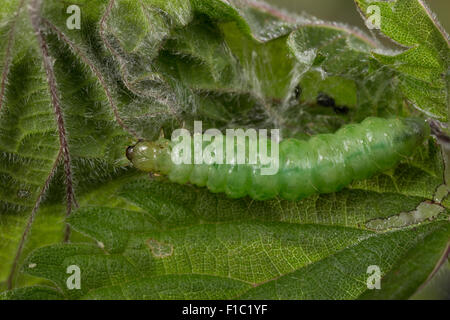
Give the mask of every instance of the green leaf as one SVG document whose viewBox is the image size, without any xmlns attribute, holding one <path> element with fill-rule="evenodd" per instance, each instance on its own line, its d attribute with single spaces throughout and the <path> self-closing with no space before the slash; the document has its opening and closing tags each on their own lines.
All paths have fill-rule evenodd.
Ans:
<svg viewBox="0 0 450 320">
<path fill-rule="evenodd" d="M 374 57 L 382 63 L 391 67 L 399 72 L 402 90 L 407 98 L 418 108 L 430 115 L 440 119 L 446 120 L 448 115 L 448 87 L 446 77 L 449 68 L 450 56 L 449 40 L 448 35 L 439 24 L 434 16 L 424 2 L 420 0 L 398 0 L 389 2 L 360 0 L 355 0 L 361 11 L 366 17 L 370 17 L 370 6 L 375 6 L 379 8 L 381 15 L 381 32 L 405 48 L 401 53 L 390 54 L 379 52 L 374 52 Z"/>
<path fill-rule="evenodd" d="M 411 299 L 424 300 L 428 299 L 443 300 L 448 300 L 450 296 L 450 288 L 449 290 L 448 285 L 450 278 L 450 261 L 447 257 L 447 261 L 443 261 L 443 265 L 437 270 L 431 279 L 426 283 L 420 289 Z"/>
<path fill-rule="evenodd" d="M 59 292 L 54 289 L 50 287 L 38 286 L 28 287 L 18 289 L 14 291 L 5 292 L 0 294 L 0 300 L 61 300 L 63 298 Z"/>
<path fill-rule="evenodd" d="M 445 258 L 445 254 L 449 239 L 449 230 L 448 225 L 429 234 L 418 245 L 409 251 L 398 264 L 383 277 L 383 282 L 387 284 L 383 287 L 383 290 L 367 291 L 359 298 L 363 299 L 406 299 L 412 296 L 429 278 L 433 273 L 436 267 L 435 262 Z"/>
<path fill-rule="evenodd" d="M 397 263 L 404 263 L 404 256 L 413 252 L 426 252 L 431 247 L 439 254 L 447 243 L 431 241 L 441 233 L 441 239 L 449 239 L 449 230 L 446 215 L 440 215 L 418 227 L 402 229 L 386 229 L 376 232 L 366 228 L 367 223 L 374 219 L 389 218 L 401 212 L 411 212 L 426 198 L 410 195 L 408 189 L 400 189 L 398 193 L 383 192 L 383 184 L 378 184 L 380 177 L 373 178 L 367 186 L 378 185 L 378 192 L 366 190 L 362 187 L 351 189 L 332 195 L 324 195 L 297 202 L 282 201 L 254 202 L 248 199 L 234 200 L 191 187 L 173 185 L 160 179 L 151 180 L 147 177 L 131 177 L 121 183 L 99 189 L 93 198 L 85 203 L 69 220 L 74 229 L 95 239 L 99 246 L 79 244 L 50 246 L 34 252 L 24 264 L 24 271 L 31 275 L 46 278 L 57 284 L 67 298 L 181 298 L 178 287 L 187 288 L 185 293 L 200 299 L 217 298 L 208 290 L 211 286 L 225 298 L 236 297 L 263 298 L 331 298 L 356 298 L 367 290 L 365 280 L 367 267 L 372 264 L 379 265 L 383 273 L 388 275 Z M 70 264 L 81 267 L 83 283 L 81 291 L 67 290 L 65 284 L 67 277 L 65 270 Z M 279 281 L 293 288 L 284 295 L 273 289 Z M 321 290 L 311 290 L 324 275 L 329 273 L 330 281 L 325 281 Z M 201 285 L 194 294 L 189 284 L 196 278 Z M 295 277 L 305 272 L 312 277 Z M 336 264 L 340 266 L 342 272 L 335 272 Z M 113 205 L 110 199 L 116 199 L 118 205 Z M 168 284 L 167 295 L 157 294 L 165 291 Z M 420 268 L 424 275 L 428 270 Z M 435 259 L 429 259 L 432 266 Z"/>
<path fill-rule="evenodd" d="M 266 299 L 270 297 L 275 297 L 279 299 L 350 299 L 359 297 L 366 298 L 362 293 L 368 292 L 366 283 L 367 275 L 367 262 L 371 261 L 375 265 L 379 266 L 383 273 L 392 268 L 392 261 L 399 260 L 399 255 L 403 255 L 405 250 L 418 246 L 428 234 L 441 231 L 448 240 L 449 232 L 448 223 L 420 227 L 415 230 L 406 230 L 388 233 L 381 236 L 374 236 L 358 244 L 331 257 L 256 288 L 249 290 L 241 299 Z M 393 286 L 397 287 L 405 282 L 395 278 L 398 283 L 392 283 L 388 273 L 381 282 L 381 290 L 375 292 L 386 292 L 385 281 L 388 285 L 388 291 Z M 385 298 L 407 298 L 408 294 L 393 297 L 386 294 Z"/>
<path fill-rule="evenodd" d="M 295 203 L 284 201 L 256 203 L 246 199 L 233 200 L 201 190 L 179 186 L 160 181 L 150 181 L 144 177 L 125 184 L 112 197 L 134 204 L 134 208 L 114 208 L 97 205 L 83 207 L 68 220 L 75 229 L 97 240 L 98 246 L 79 244 L 50 246 L 35 251 L 24 264 L 24 271 L 31 275 L 46 278 L 57 284 L 67 298 L 130 298 L 135 299 L 184 298 L 183 294 L 200 299 L 240 297 L 251 298 L 356 298 L 367 290 L 365 281 L 367 266 L 378 265 L 387 276 L 397 263 L 404 263 L 404 255 L 413 252 L 426 252 L 432 245 L 434 252 L 441 252 L 447 242 L 435 243 L 434 238 L 448 239 L 450 231 L 445 215 L 415 228 L 391 229 L 375 232 L 365 228 L 364 224 L 371 219 L 413 209 L 422 200 L 395 194 L 380 194 L 368 191 L 348 191 Z M 78 265 L 82 271 L 82 290 L 67 290 L 65 285 L 67 277 L 65 270 L 69 265 Z M 317 282 L 326 276 L 328 280 L 317 290 Z M 381 199 L 387 202 L 374 211 Z M 193 289 L 193 278 L 198 284 Z M 285 282 L 286 290 L 280 290 Z"/>
<path fill-rule="evenodd" d="M 431 114 L 446 119 L 447 94 L 448 42 L 420 1 L 379 2 L 385 22 L 383 33 L 409 49 L 392 57 L 373 39 L 348 26 L 318 20 L 304 15 L 290 15 L 260 2 L 209 0 L 89 0 L 73 0 L 81 9 L 81 30 L 67 28 L 67 3 L 63 1 L 6 1 L 0 12 L 0 184 L 0 289 L 14 288 L 1 294 L 0 299 L 225 299 L 240 298 L 299 299 L 410 298 L 435 271 L 449 240 L 448 198 L 436 195 L 445 183 L 441 148 L 431 139 L 396 168 L 368 180 L 355 182 L 337 194 L 319 195 L 295 203 L 278 199 L 258 203 L 249 199 L 232 200 L 189 185 L 174 185 L 162 177 L 150 177 L 134 172 L 125 157 L 125 148 L 139 139 L 155 140 L 162 130 L 167 135 L 183 125 L 192 130 L 193 120 L 203 120 L 203 128 L 280 128 L 284 137 L 306 138 L 317 133 L 330 133 L 347 123 L 360 121 L 369 116 L 424 116 Z M 371 264 L 381 267 L 382 290 L 367 290 L 367 269 Z M 67 266 L 78 265 L 81 271 L 81 290 L 67 289 Z M 408 12 L 423 17 L 410 27 Z M 404 103 L 411 100 L 423 114 Z M 70 243 L 60 243 L 61 239 L 70 237 Z M 366 1 L 357 1 L 363 11 Z"/>
<path fill-rule="evenodd" d="M 65 198 L 73 202 L 74 191 L 65 187 L 76 183 L 80 185 L 79 195 L 90 189 L 83 187 L 115 174 L 119 169 L 117 165 L 118 157 L 123 158 L 123 149 L 127 144 L 127 135 L 115 121 L 98 78 L 92 76 L 81 63 L 83 59 L 68 52 L 63 43 L 57 43 L 61 50 L 54 54 L 55 63 L 51 63 L 52 71 L 58 82 L 56 88 L 61 106 L 52 100 L 50 93 L 51 84 L 46 74 L 48 68 L 42 62 L 43 54 L 40 49 L 35 33 L 30 25 L 30 17 L 25 1 L 9 1 L 7 6 L 12 12 L 3 16 L 2 33 L 8 41 L 2 41 L 3 64 L 1 105 L 0 112 L 0 177 L 2 185 L 0 193 L 0 220 L 2 224 L 2 261 L 0 272 L 2 280 L 14 281 L 13 265 L 15 249 L 27 253 L 33 246 L 56 242 L 62 238 L 64 215 L 59 207 L 57 210 L 59 217 L 54 215 L 55 208 L 47 210 L 50 214 L 47 220 L 37 222 L 45 229 L 32 235 L 23 249 L 17 249 L 23 233 L 27 237 L 31 225 L 43 202 L 53 205 Z M 63 146 L 67 145 L 70 154 L 66 153 Z M 49 36 L 47 46 L 54 40 Z M 89 169 L 88 175 L 84 174 L 85 169 Z M 109 172 L 102 172 L 108 167 Z"/>
<path fill-rule="evenodd" d="M 2 186 L 0 190 L 1 250 L 0 279 L 6 280 L 14 259 L 15 251 L 23 229 L 26 224 L 26 218 L 19 214 L 23 212 L 30 214 L 35 206 L 40 203 L 57 166 L 59 157 L 59 149 L 55 118 L 51 108 L 50 96 L 46 82 L 45 70 L 41 66 L 37 42 L 29 25 L 23 1 L 7 1 L 1 12 L 0 43 L 0 66 L 2 70 L 0 93 L 0 182 Z M 46 237 L 42 237 L 42 242 L 46 243 L 52 237 L 51 232 Z M 61 237 L 59 229 L 57 235 Z"/>
</svg>

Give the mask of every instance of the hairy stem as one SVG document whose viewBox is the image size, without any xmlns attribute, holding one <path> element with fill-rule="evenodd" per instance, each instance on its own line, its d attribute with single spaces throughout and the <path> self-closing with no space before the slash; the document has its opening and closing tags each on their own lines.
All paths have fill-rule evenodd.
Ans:
<svg viewBox="0 0 450 320">
<path fill-rule="evenodd" d="M 81 59 L 90 69 L 97 78 L 100 84 L 104 91 L 113 112 L 116 121 L 122 129 L 137 138 L 139 137 L 136 132 L 124 124 L 124 123 L 120 116 L 116 103 L 114 102 L 112 93 L 108 87 L 107 83 L 105 79 L 100 71 L 82 50 L 73 42 L 59 29 L 52 23 L 46 19 L 42 17 L 42 23 L 46 25 L 49 29 L 57 35 L 59 39 L 63 41 L 74 53 L 78 55 Z"/>
<path fill-rule="evenodd" d="M 25 0 L 21 0 L 18 6 L 17 11 L 13 19 L 7 42 L 5 56 L 4 66 L 3 71 L 1 76 L 0 87 L 0 111 L 1 111 L 3 104 L 5 93 L 6 87 L 7 77 L 9 73 L 10 65 L 12 60 L 12 56 L 11 52 L 14 44 L 17 20 L 21 12 Z"/>
<path fill-rule="evenodd" d="M 72 169 L 71 166 L 71 161 L 65 126 L 65 122 L 62 111 L 60 99 L 57 87 L 53 63 L 49 53 L 49 49 L 46 41 L 42 33 L 41 26 L 42 20 L 40 15 L 40 11 L 42 0 L 33 0 L 29 8 L 31 21 L 32 26 L 35 32 L 42 55 L 44 68 L 46 72 L 47 80 L 58 129 L 61 151 L 63 156 L 66 187 L 66 218 L 70 215 L 73 209 L 73 205 L 77 205 L 74 194 Z M 66 224 L 64 239 L 67 242 L 70 236 L 70 228 Z"/>
<path fill-rule="evenodd" d="M 51 170 L 42 188 L 41 189 L 31 213 L 29 217 L 25 228 L 18 246 L 15 257 L 13 261 L 9 275 L 7 279 L 7 287 L 9 290 L 13 289 L 15 275 L 17 268 L 25 243 L 30 232 L 38 210 L 46 192 L 55 173 L 61 158 L 62 152 L 60 150 Z"/>
</svg>

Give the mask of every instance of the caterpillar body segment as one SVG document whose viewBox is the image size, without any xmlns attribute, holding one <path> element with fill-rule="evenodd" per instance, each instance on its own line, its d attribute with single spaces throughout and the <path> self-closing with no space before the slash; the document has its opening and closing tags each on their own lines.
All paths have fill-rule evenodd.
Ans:
<svg viewBox="0 0 450 320">
<path fill-rule="evenodd" d="M 162 138 L 153 142 L 142 141 L 127 149 L 127 156 L 136 168 L 143 171 L 167 175 L 170 181 L 182 184 L 191 183 L 200 187 L 206 187 L 213 193 L 225 192 L 230 198 L 240 198 L 247 195 L 256 200 L 267 200 L 278 196 L 288 200 L 298 200 L 315 194 L 336 192 L 349 185 L 352 181 L 366 179 L 376 174 L 393 168 L 402 160 L 412 155 L 415 149 L 420 146 L 429 135 L 429 127 L 424 120 L 411 118 L 399 119 L 386 119 L 371 117 L 358 124 L 351 124 L 343 127 L 334 134 L 322 134 L 311 137 L 308 141 L 288 139 L 279 142 L 279 169 L 275 175 L 261 175 L 262 156 L 258 147 L 256 164 L 175 164 L 172 160 L 171 155 L 174 142 Z M 224 137 L 224 155 L 227 143 L 237 143 Z M 246 159 L 250 158 L 250 152 L 246 144 Z M 271 149 L 270 140 L 267 140 L 269 155 Z M 208 147 L 208 143 L 203 143 L 203 150 Z"/>
</svg>

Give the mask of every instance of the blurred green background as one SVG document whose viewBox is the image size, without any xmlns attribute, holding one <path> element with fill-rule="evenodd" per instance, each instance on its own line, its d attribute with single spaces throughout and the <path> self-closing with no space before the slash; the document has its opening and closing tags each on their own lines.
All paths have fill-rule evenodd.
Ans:
<svg viewBox="0 0 450 320">
<path fill-rule="evenodd" d="M 323 20 L 341 22 L 345 23 L 349 25 L 356 26 L 368 32 L 363 20 L 357 10 L 353 0 L 267 0 L 265 1 L 290 12 L 295 12 L 300 13 L 304 12 Z M 450 261 L 446 262 L 435 277 L 430 280 L 427 284 L 412 297 L 412 299 L 441 299 L 450 300 Z M 436 15 L 440 23 L 449 34 L 450 32 L 450 0 L 424 0 Z M 390 40 L 382 40 L 383 43 L 388 44 Z"/>
<path fill-rule="evenodd" d="M 304 12 L 324 20 L 343 22 L 367 30 L 359 13 L 357 10 L 353 0 L 267 0 L 265 1 L 282 8 L 299 13 Z M 436 15 L 442 26 L 450 33 L 450 0 L 425 0 L 425 1 Z"/>
</svg>

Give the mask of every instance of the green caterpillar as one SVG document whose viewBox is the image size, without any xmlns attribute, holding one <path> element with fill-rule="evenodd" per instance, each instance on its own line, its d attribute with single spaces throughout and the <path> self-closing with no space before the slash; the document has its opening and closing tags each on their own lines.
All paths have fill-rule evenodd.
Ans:
<svg viewBox="0 0 450 320">
<path fill-rule="evenodd" d="M 392 169 L 402 160 L 412 155 L 413 151 L 429 136 L 429 127 L 424 120 L 408 118 L 398 119 L 386 119 L 370 117 L 359 124 L 351 124 L 343 127 L 334 134 L 322 134 L 314 136 L 307 141 L 302 141 L 295 139 L 287 139 L 279 142 L 279 171 L 273 175 L 260 175 L 261 164 L 232 165 L 228 164 L 174 164 L 171 159 L 171 151 L 174 143 L 163 138 L 153 142 L 142 141 L 127 149 L 126 155 L 136 168 L 143 171 L 166 175 L 173 182 L 184 184 L 189 182 L 200 187 L 206 186 L 212 193 L 225 192 L 230 198 L 239 198 L 247 195 L 256 200 L 266 200 L 277 196 L 289 200 L 298 200 L 315 194 L 336 192 L 349 185 L 352 181 L 366 179 L 377 173 Z"/>
</svg>

